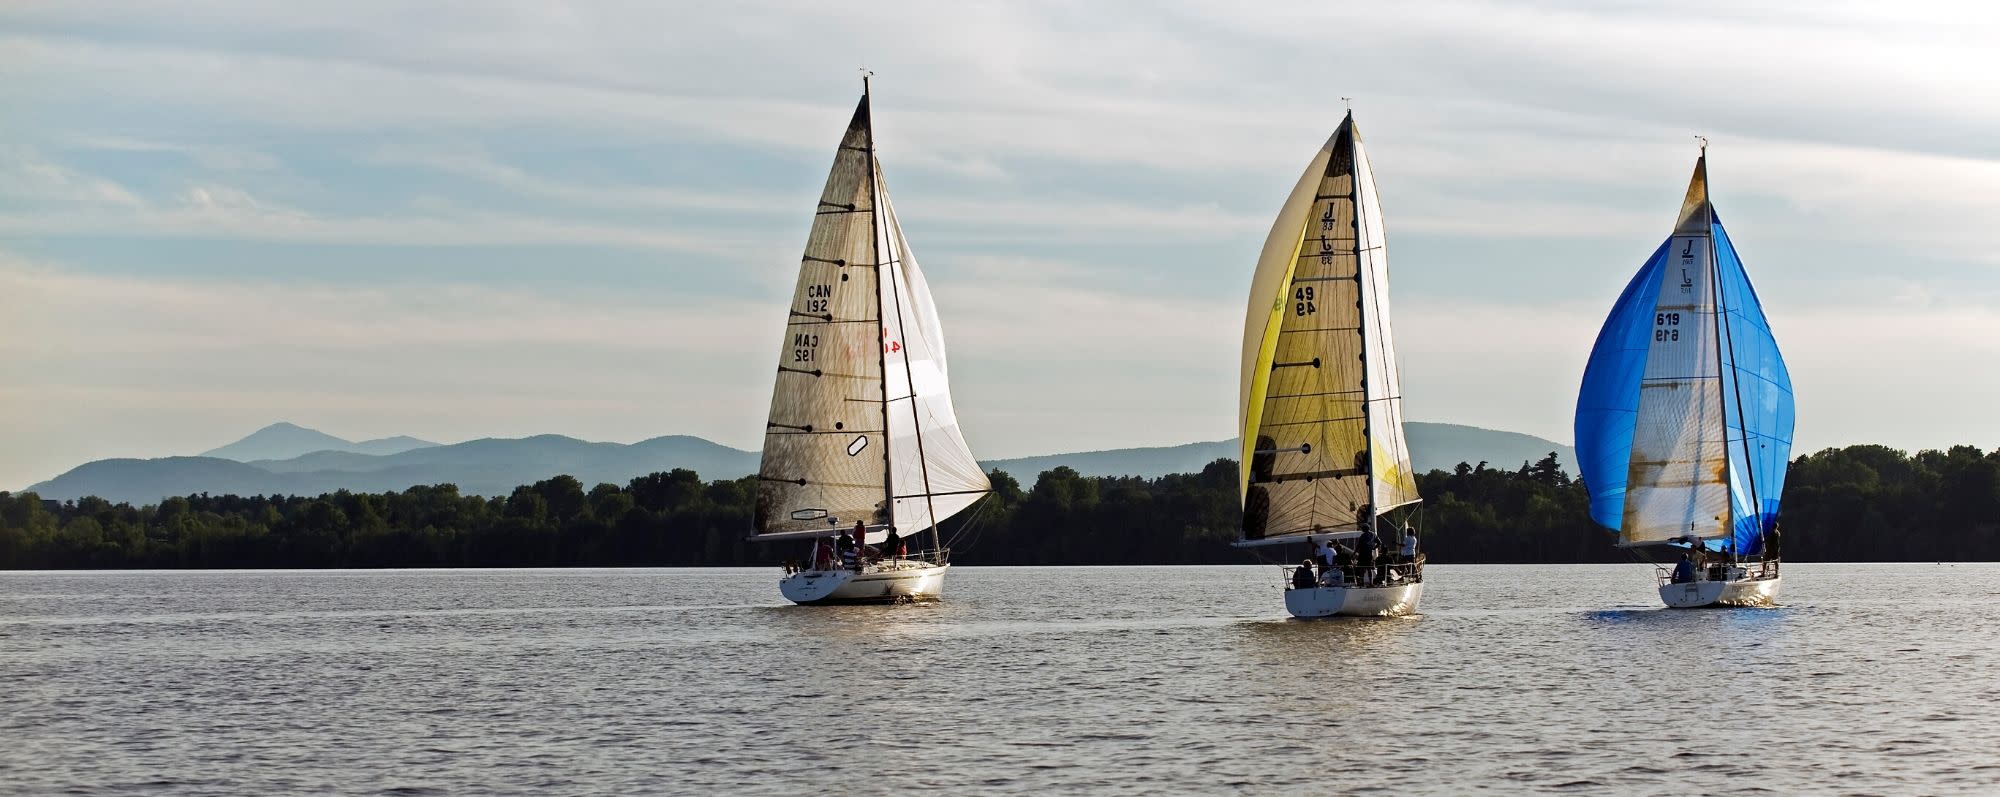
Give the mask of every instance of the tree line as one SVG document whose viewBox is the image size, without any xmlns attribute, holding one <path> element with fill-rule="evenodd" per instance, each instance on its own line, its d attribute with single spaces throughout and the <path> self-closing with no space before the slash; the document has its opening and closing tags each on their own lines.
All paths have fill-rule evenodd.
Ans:
<svg viewBox="0 0 2000 797">
<path fill-rule="evenodd" d="M 804 543 L 749 543 L 756 479 L 704 481 L 693 471 L 679 469 L 587 488 L 569 475 L 546 479 L 497 497 L 465 495 L 448 483 L 383 493 L 336 492 L 315 496 L 190 495 L 140 507 L 93 498 L 55 503 L 31 493 L 0 493 L 0 569 L 656 566 L 761 565 L 804 556 Z M 1085 477 L 1064 466 L 1039 474 L 1030 488 L 1003 471 L 992 471 L 993 494 L 940 529 L 961 564 L 1026 565 L 1251 563 L 1293 551 L 1232 549 L 1241 521 L 1237 462 L 1220 458 L 1198 472 L 1160 477 Z M 1796 459 L 1790 470 L 1782 510 L 1788 561 L 1980 561 L 2000 559 L 2000 454 L 1968 446 L 1909 454 L 1882 446 L 1864 445 L 1822 451 Z M 1584 485 L 1567 474 L 1554 454 L 1512 470 L 1467 463 L 1417 478 L 1426 501 L 1387 518 L 1416 524 L 1432 561 L 1439 563 L 1560 563 L 1628 561 L 1606 532 L 1589 521 Z"/>
</svg>

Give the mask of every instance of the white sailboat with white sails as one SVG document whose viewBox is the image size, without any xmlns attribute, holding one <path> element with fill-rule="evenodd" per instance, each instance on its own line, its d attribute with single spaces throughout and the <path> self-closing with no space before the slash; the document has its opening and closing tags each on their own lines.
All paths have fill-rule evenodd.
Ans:
<svg viewBox="0 0 2000 797">
<path fill-rule="evenodd" d="M 950 562 L 936 525 L 973 505 L 991 489 L 988 479 L 962 438 L 950 398 L 943 335 L 929 289 L 896 219 L 876 159 L 867 82 L 864 93 L 841 142 L 816 211 L 784 333 L 760 465 L 753 540 L 809 542 L 812 555 L 789 567 L 779 586 L 786 599 L 803 604 L 888 602 L 938 599 Z M 861 538 L 851 549 L 835 550 L 830 540 L 858 533 Z"/>
<path fill-rule="evenodd" d="M 1265 243 L 1253 280 L 1244 336 L 1239 414 L 1242 450 L 1243 545 L 1353 543 L 1361 557 L 1297 579 L 1285 594 L 1287 610 L 1296 617 L 1405 615 L 1417 611 L 1423 592 L 1421 555 L 1395 556 L 1409 530 L 1393 535 L 1383 516 L 1419 501 L 1402 424 L 1399 379 L 1391 330 L 1384 225 L 1372 171 L 1350 112 L 1312 161 L 1286 201 Z M 1368 542 L 1376 543 L 1377 557 L 1364 555 Z"/>
</svg>

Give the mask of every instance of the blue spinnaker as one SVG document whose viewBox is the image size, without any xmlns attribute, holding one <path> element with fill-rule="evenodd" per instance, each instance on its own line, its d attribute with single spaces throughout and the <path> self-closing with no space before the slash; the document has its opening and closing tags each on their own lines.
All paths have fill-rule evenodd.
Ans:
<svg viewBox="0 0 2000 797">
<path fill-rule="evenodd" d="M 1790 454 L 1795 421 L 1794 395 L 1789 375 L 1754 288 L 1718 216 L 1712 218 L 1712 234 L 1715 242 L 1717 283 L 1721 296 L 1724 337 L 1723 397 L 1730 409 L 1725 418 L 1728 433 L 1735 544 L 1740 556 L 1761 552 L 1763 533 L 1776 523 Z"/>
<path fill-rule="evenodd" d="M 1710 231 L 1715 244 L 1715 277 L 1722 310 L 1721 371 L 1734 550 L 1747 557 L 1761 552 L 1763 533 L 1776 522 L 1788 462 L 1794 423 L 1794 403 L 1790 379 L 1756 293 L 1721 223 L 1711 215 Z M 1635 429 L 1661 277 L 1670 257 L 1671 235 L 1628 283 L 1602 327 L 1585 370 L 1578 400 L 1574 428 L 1579 469 L 1589 493 L 1591 519 L 1612 532 L 1622 530 Z M 1724 540 L 1711 540 L 1708 547 L 1724 548 Z"/>
</svg>

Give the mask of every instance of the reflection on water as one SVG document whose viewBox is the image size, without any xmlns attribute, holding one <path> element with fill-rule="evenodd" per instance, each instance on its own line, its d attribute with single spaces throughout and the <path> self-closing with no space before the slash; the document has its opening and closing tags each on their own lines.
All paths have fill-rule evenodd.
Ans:
<svg viewBox="0 0 2000 797">
<path fill-rule="evenodd" d="M 953 568 L 942 604 L 799 608 L 782 603 L 773 570 L 460 571 L 0 574 L 0 792 L 318 793 L 1033 792 L 1159 793 L 1189 791 L 1447 793 L 1470 791 L 1980 793 L 2000 775 L 2000 640 L 1990 603 L 2000 566 L 1789 566 L 1783 607 L 1672 612 L 1659 607 L 1646 567 L 1432 566 L 1420 617 L 1291 621 L 1268 568 Z M 1923 595 L 1897 588 L 1922 577 Z"/>
</svg>

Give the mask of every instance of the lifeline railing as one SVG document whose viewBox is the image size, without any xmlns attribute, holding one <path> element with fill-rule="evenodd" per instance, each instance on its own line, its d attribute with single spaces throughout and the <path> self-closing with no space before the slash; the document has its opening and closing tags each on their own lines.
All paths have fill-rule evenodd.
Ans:
<svg viewBox="0 0 2000 797">
<path fill-rule="evenodd" d="M 1427 561 L 1427 554 L 1420 553 L 1411 561 L 1397 561 L 1365 567 L 1358 565 L 1348 565 L 1337 568 L 1341 576 L 1340 582 L 1325 584 L 1316 577 L 1316 584 L 1346 587 L 1375 587 L 1393 584 L 1422 582 L 1422 569 Z M 1285 588 L 1291 589 L 1296 571 L 1304 565 L 1292 566 L 1281 566 Z M 1372 573 L 1370 583 L 1362 583 L 1361 576 L 1364 571 Z"/>
<path fill-rule="evenodd" d="M 809 562 L 793 559 L 785 560 L 782 564 L 785 574 L 789 575 L 806 570 L 819 569 L 818 564 L 829 565 L 822 570 L 861 569 L 872 567 L 878 569 L 902 569 L 906 567 L 941 566 L 949 563 L 951 548 L 919 551 L 900 556 L 890 556 L 878 555 L 847 562 L 836 556 L 832 562 L 822 563 Z"/>
<path fill-rule="evenodd" d="M 1696 582 L 1755 580 L 1774 578 L 1779 574 L 1779 561 L 1767 559 L 1717 563 L 1711 562 L 1696 569 Z M 1662 586 L 1678 583 L 1673 580 L 1673 565 L 1655 564 L 1656 580 Z M 1740 574 L 1732 571 L 1741 570 Z"/>
</svg>

